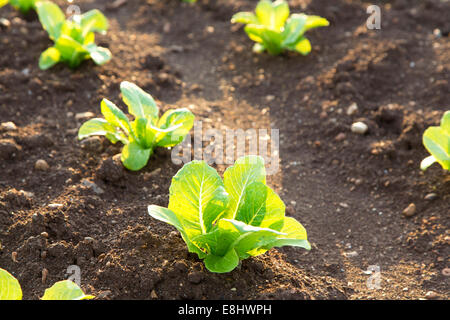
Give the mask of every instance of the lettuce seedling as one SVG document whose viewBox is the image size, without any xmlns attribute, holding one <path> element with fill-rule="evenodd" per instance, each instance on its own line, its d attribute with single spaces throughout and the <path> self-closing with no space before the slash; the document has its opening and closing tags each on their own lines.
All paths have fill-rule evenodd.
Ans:
<svg viewBox="0 0 450 320">
<path fill-rule="evenodd" d="M 421 169 L 426 170 L 430 166 L 436 162 L 437 162 L 441 165 L 443 169 L 450 170 L 450 111 L 446 111 L 441 119 L 440 126 L 436 126 L 430 127 L 424 132 L 423 139 L 423 143 L 425 147 L 431 155 L 423 160 L 421 163 Z"/>
<path fill-rule="evenodd" d="M 258 4 L 255 10 L 255 14 L 251 12 L 240 12 L 234 15 L 231 20 L 232 23 L 241 23 L 246 24 L 245 31 L 251 40 L 257 42 L 253 48 L 254 52 L 262 52 L 266 50 L 273 55 L 278 55 L 285 50 L 290 50 L 298 52 L 303 55 L 307 55 L 311 50 L 311 43 L 304 35 L 306 31 L 314 28 L 328 26 L 329 22 L 325 18 L 303 14 L 290 14 L 288 3 L 284 0 L 280 0 L 273 2 L 269 0 L 261 0 Z"/>
<path fill-rule="evenodd" d="M 69 280 L 65 280 L 57 282 L 50 288 L 46 289 L 44 295 L 40 300 L 82 300 L 91 299 L 95 297 L 91 295 L 85 295 L 81 288 L 76 284 Z M 22 300 L 22 290 L 20 285 L 17 279 L 5 270 L 0 268 L 0 300 Z"/>
<path fill-rule="evenodd" d="M 95 36 L 94 32 L 98 32 L 104 34 L 108 28 L 108 22 L 105 16 L 97 9 L 91 10 L 81 15 L 77 15 L 73 16 L 73 20 L 66 20 L 64 14 L 56 4 L 48 1 L 36 2 L 37 12 L 41 23 L 49 35 L 50 39 L 54 41 L 55 45 L 47 49 L 40 55 L 39 66 L 43 71 L 50 68 L 59 62 L 65 62 L 72 68 L 79 66 L 81 62 L 91 57 L 96 64 L 101 65 L 107 62 L 111 59 L 111 52 L 106 48 L 100 47 L 95 44 Z"/>
<path fill-rule="evenodd" d="M 8 3 L 17 10 L 18 10 L 23 14 L 27 14 L 30 10 L 35 9 L 35 4 L 38 0 L 0 0 L 0 8 Z"/>
<path fill-rule="evenodd" d="M 142 169 L 147 163 L 155 147 L 172 147 L 182 142 L 187 134 L 193 126 L 194 120 L 194 115 L 188 110 L 184 108 L 180 109 L 173 109 L 166 111 L 160 119 L 159 116 L 159 110 L 152 96 L 145 92 L 140 88 L 134 84 L 125 81 L 121 83 L 120 87 L 124 101 L 128 108 L 129 113 L 135 117 L 134 121 L 130 122 L 128 118 L 117 106 L 107 99 L 103 99 L 101 103 L 101 111 L 105 119 L 97 118 L 89 120 L 80 127 L 78 134 L 78 139 L 83 139 L 90 136 L 97 135 L 103 135 L 113 143 L 119 141 L 123 143 L 124 147 L 122 150 L 121 159 L 125 167 L 131 170 L 136 171 Z"/>
<path fill-rule="evenodd" d="M 200 259 L 204 259 L 205 267 L 212 272 L 222 273 L 229 272 L 238 266 L 240 260 L 259 255 L 274 247 L 279 247 L 288 245 L 302 247 L 309 250 L 310 246 L 305 228 L 293 218 L 285 216 L 285 205 L 276 193 L 266 185 L 266 173 L 263 159 L 258 156 L 246 156 L 238 159 L 233 166 L 229 167 L 225 172 L 223 181 L 216 171 L 204 161 L 193 161 L 187 164 L 173 177 L 170 189 L 170 195 L 168 208 L 152 205 L 148 207 L 149 214 L 154 218 L 172 225 L 179 231 L 188 248 L 189 252 L 196 253 Z"/>
</svg>

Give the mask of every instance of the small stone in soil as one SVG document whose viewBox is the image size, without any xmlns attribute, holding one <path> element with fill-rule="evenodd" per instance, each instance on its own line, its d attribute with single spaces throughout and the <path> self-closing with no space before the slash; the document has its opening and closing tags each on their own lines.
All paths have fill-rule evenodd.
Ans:
<svg viewBox="0 0 450 320">
<path fill-rule="evenodd" d="M 450 268 L 444 268 L 442 271 L 442 273 L 443 275 L 448 277 L 449 275 L 450 277 Z"/>
<path fill-rule="evenodd" d="M 416 205 L 413 203 L 411 203 L 408 207 L 403 210 L 402 214 L 406 217 L 412 217 L 416 212 Z"/>
<path fill-rule="evenodd" d="M 439 296 L 436 292 L 432 291 L 428 291 L 425 296 L 425 298 L 430 300 L 433 299 L 437 299 Z"/>
<path fill-rule="evenodd" d="M 45 268 L 43 268 L 42 273 L 42 283 L 45 284 L 48 274 L 48 270 Z"/>
<path fill-rule="evenodd" d="M 345 133 L 341 133 L 343 132 L 340 133 L 335 137 L 335 141 L 339 142 L 345 140 L 346 138 L 346 137 Z"/>
<path fill-rule="evenodd" d="M 8 20 L 4 18 L 0 18 L 0 27 L 4 28 L 5 29 L 9 28 L 11 26 L 11 22 Z"/>
<path fill-rule="evenodd" d="M 59 208 L 63 206 L 63 204 L 56 203 L 52 203 L 47 206 L 50 208 Z"/>
<path fill-rule="evenodd" d="M 435 193 L 431 193 L 427 194 L 424 198 L 425 200 L 430 201 L 434 200 L 439 196 Z"/>
<path fill-rule="evenodd" d="M 351 127 L 351 131 L 354 133 L 363 135 L 364 134 L 368 131 L 368 125 L 362 122 L 354 122 Z"/>
<path fill-rule="evenodd" d="M 93 243 L 95 241 L 94 238 L 90 237 L 85 237 L 84 240 L 89 243 Z"/>
<path fill-rule="evenodd" d="M 75 116 L 75 119 L 78 120 L 83 120 L 94 117 L 96 115 L 93 113 L 88 111 L 88 112 L 77 113 Z"/>
<path fill-rule="evenodd" d="M 349 258 L 352 258 L 358 256 L 358 252 L 354 251 L 350 251 L 352 252 L 348 252 L 344 253 L 345 256 Z"/>
<path fill-rule="evenodd" d="M 351 116 L 355 114 L 358 110 L 358 107 L 356 103 L 351 104 L 348 108 L 346 112 L 347 114 L 347 115 Z"/>
<path fill-rule="evenodd" d="M 9 121 L 10 122 L 5 122 L 0 124 L 0 129 L 3 131 L 13 131 L 17 130 L 17 127 L 13 122 Z"/>
<path fill-rule="evenodd" d="M 38 160 L 37 160 L 35 164 L 35 168 L 36 170 L 45 171 L 49 169 L 49 165 L 48 164 L 45 160 L 41 159 L 40 159 Z"/>
</svg>

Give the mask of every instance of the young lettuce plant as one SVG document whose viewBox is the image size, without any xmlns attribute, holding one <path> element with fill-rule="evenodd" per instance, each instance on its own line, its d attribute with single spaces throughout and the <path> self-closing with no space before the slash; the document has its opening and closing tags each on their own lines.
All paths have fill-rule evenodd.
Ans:
<svg viewBox="0 0 450 320">
<path fill-rule="evenodd" d="M 253 48 L 253 52 L 262 52 L 266 50 L 273 55 L 279 55 L 285 50 L 289 50 L 298 52 L 303 55 L 309 54 L 311 50 L 311 43 L 304 35 L 306 31 L 315 28 L 328 26 L 329 22 L 325 18 L 303 14 L 290 14 L 288 3 L 284 0 L 280 0 L 273 2 L 269 0 L 261 0 L 255 9 L 255 13 L 249 12 L 239 12 L 232 17 L 231 23 L 241 23 L 246 24 L 245 31 L 251 40 L 256 42 Z"/>
<path fill-rule="evenodd" d="M 216 171 L 204 161 L 193 161 L 187 164 L 173 177 L 170 189 L 170 195 L 168 208 L 152 205 L 148 207 L 149 214 L 154 218 L 172 225 L 179 231 L 188 248 L 189 252 L 196 253 L 200 259 L 204 260 L 206 268 L 212 272 L 222 273 L 229 272 L 238 266 L 240 260 L 259 255 L 274 247 L 279 247 L 288 245 L 302 247 L 309 250 L 310 246 L 305 228 L 293 218 L 285 216 L 285 205 L 276 193 L 266 185 L 266 173 L 263 159 L 258 156 L 246 156 L 238 159 L 233 166 L 229 167 L 225 172 L 223 181 Z"/>
<path fill-rule="evenodd" d="M 9 3 L 9 4 L 17 10 L 18 10 L 23 14 L 27 14 L 30 10 L 35 9 L 35 4 L 38 0 L 0 0 L 0 8 Z"/>
<path fill-rule="evenodd" d="M 147 163 L 155 147 L 172 147 L 182 142 L 187 134 L 193 126 L 194 120 L 194 115 L 188 110 L 184 108 L 180 109 L 173 109 L 169 110 L 159 119 L 159 110 L 152 96 L 145 92 L 140 88 L 134 84 L 125 81 L 121 83 L 120 88 L 124 101 L 128 108 L 129 113 L 135 117 L 134 121 L 130 122 L 128 118 L 117 106 L 107 99 L 103 99 L 101 103 L 101 111 L 105 119 L 100 118 L 90 119 L 81 126 L 78 133 L 78 137 L 80 140 L 93 135 L 103 135 L 113 143 L 120 141 L 124 144 L 121 155 L 121 159 L 124 166 L 130 170 L 135 171 L 142 169 Z"/>
<path fill-rule="evenodd" d="M 50 288 L 46 289 L 44 295 L 40 300 L 82 300 L 91 299 L 95 297 L 91 295 L 85 295 L 83 291 L 79 288 L 77 284 L 69 280 L 65 280 L 57 282 Z M 5 270 L 0 268 L 0 300 L 22 300 L 22 290 L 20 285 L 17 279 Z"/>
<path fill-rule="evenodd" d="M 95 44 L 95 36 L 94 32 L 98 32 L 104 34 L 108 28 L 108 22 L 105 16 L 97 9 L 91 10 L 81 15 L 75 15 L 72 20 L 66 20 L 64 14 L 57 5 L 49 1 L 36 2 L 36 7 L 39 19 L 44 29 L 48 32 L 50 39 L 54 41 L 54 46 L 47 49 L 41 54 L 39 62 L 39 67 L 43 70 L 49 69 L 59 62 L 66 62 L 72 69 L 78 66 L 85 60 L 91 58 L 97 65 L 101 65 L 107 62 L 111 59 L 111 52 L 106 48 L 100 47 Z"/>
<path fill-rule="evenodd" d="M 426 170 L 430 166 L 436 162 L 437 162 L 441 165 L 443 169 L 450 170 L 450 111 L 446 111 L 441 119 L 440 126 L 436 126 L 430 127 L 424 132 L 423 139 L 423 143 L 426 149 L 430 152 L 431 156 L 424 159 L 421 163 L 421 169 Z"/>
</svg>

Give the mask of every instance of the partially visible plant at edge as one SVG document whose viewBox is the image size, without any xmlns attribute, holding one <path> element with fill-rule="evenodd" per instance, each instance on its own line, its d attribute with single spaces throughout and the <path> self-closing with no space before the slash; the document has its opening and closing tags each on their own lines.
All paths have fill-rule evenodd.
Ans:
<svg viewBox="0 0 450 320">
<path fill-rule="evenodd" d="M 189 252 L 196 253 L 200 259 L 204 260 L 206 268 L 212 272 L 222 273 L 229 272 L 238 266 L 240 260 L 259 255 L 274 247 L 279 247 L 288 245 L 302 247 L 309 250 L 310 246 L 305 228 L 296 220 L 290 217 L 285 217 L 285 205 L 276 193 L 266 185 L 266 172 L 263 158 L 256 156 L 248 156 L 240 158 L 230 167 L 225 171 L 223 181 L 216 171 L 205 162 L 194 160 L 184 165 L 173 178 L 170 188 L 170 195 L 168 208 L 152 205 L 148 207 L 149 214 L 154 218 L 172 225 L 179 231 L 188 248 Z"/>
<path fill-rule="evenodd" d="M 95 297 L 91 295 L 85 295 L 81 288 L 76 284 L 69 280 L 65 280 L 56 282 L 53 286 L 45 290 L 44 294 L 41 300 L 81 300 L 92 299 Z M 22 290 L 20 285 L 17 279 L 5 270 L 0 268 L 0 300 L 22 300 Z"/>
<path fill-rule="evenodd" d="M 425 147 L 431 155 L 423 160 L 421 163 L 421 169 L 426 170 L 430 166 L 436 162 L 437 162 L 441 165 L 443 169 L 450 170 L 450 111 L 446 111 L 441 119 L 440 126 L 434 126 L 430 127 L 424 132 L 423 137 L 423 143 Z"/>
<path fill-rule="evenodd" d="M 246 24 L 245 31 L 251 40 L 256 42 L 253 48 L 253 52 L 262 52 L 266 50 L 273 55 L 279 55 L 285 50 L 289 50 L 298 52 L 303 55 L 309 54 L 311 50 L 311 43 L 304 35 L 306 31 L 315 28 L 329 26 L 328 20 L 319 16 L 308 15 L 304 14 L 294 14 L 290 15 L 289 5 L 286 1 L 280 0 L 273 2 L 269 0 L 261 0 L 255 9 L 255 13 L 249 12 L 240 12 L 234 15 L 231 20 L 232 23 L 241 23 Z"/>
<path fill-rule="evenodd" d="M 35 9 L 35 3 L 39 0 L 0 0 L 0 8 L 9 3 L 9 4 L 17 10 L 19 10 L 22 14 L 26 14 L 31 10 Z"/>
<path fill-rule="evenodd" d="M 103 99 L 101 103 L 101 109 L 104 119 L 100 118 L 90 119 L 81 126 L 78 133 L 78 137 L 80 140 L 93 135 L 103 135 L 114 144 L 119 141 L 124 144 L 121 155 L 121 159 L 124 166 L 130 170 L 136 171 L 142 169 L 147 163 L 155 147 L 172 147 L 182 142 L 187 134 L 193 126 L 194 120 L 194 115 L 186 108 L 167 110 L 160 119 L 159 116 L 159 109 L 151 95 L 150 95 L 134 84 L 126 81 L 121 83 L 120 88 L 122 94 L 123 100 L 128 107 L 129 113 L 134 116 L 134 120 L 130 121 L 126 115 L 113 103 L 107 99 Z"/>
<path fill-rule="evenodd" d="M 36 2 L 36 7 L 39 19 L 44 29 L 48 32 L 50 39 L 54 41 L 54 46 L 47 49 L 41 54 L 39 62 L 39 67 L 43 70 L 49 69 L 59 62 L 66 62 L 72 69 L 78 66 L 85 60 L 91 58 L 97 65 L 101 65 L 107 62 L 111 59 L 111 52 L 106 48 L 100 47 L 95 44 L 95 32 L 105 34 L 108 28 L 108 22 L 105 16 L 99 10 L 94 9 L 80 15 L 74 15 L 72 20 L 66 19 L 64 14 L 57 5 L 49 1 Z"/>
</svg>

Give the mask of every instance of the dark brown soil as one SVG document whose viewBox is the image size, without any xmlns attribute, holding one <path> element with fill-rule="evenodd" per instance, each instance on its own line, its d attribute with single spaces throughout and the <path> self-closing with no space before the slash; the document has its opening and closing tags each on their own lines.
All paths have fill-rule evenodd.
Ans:
<svg viewBox="0 0 450 320">
<path fill-rule="evenodd" d="M 201 0 L 192 6 L 176 0 L 129 0 L 118 8 L 111 8 L 111 1 L 77 0 L 83 11 L 98 7 L 112 23 L 108 35 L 98 37 L 98 42 L 112 51 L 113 59 L 101 68 L 88 60 L 75 72 L 60 64 L 45 73 L 38 68 L 39 54 L 52 44 L 35 17 L 25 18 L 7 6 L 0 10 L 0 15 L 12 23 L 0 28 L 0 123 L 14 121 L 18 130 L 0 132 L 0 266 L 19 278 L 26 299 L 38 299 L 52 283 L 66 278 L 66 267 L 75 264 L 81 268 L 83 290 L 102 299 L 393 299 L 449 298 L 449 248 L 450 176 L 437 165 L 422 174 L 418 165 L 427 154 L 421 142 L 422 133 L 429 125 L 437 125 L 444 111 L 450 109 L 450 43 L 448 39 L 450 2 L 435 0 L 402 0 L 378 2 L 382 7 L 382 30 L 366 30 L 366 2 L 357 0 L 289 0 L 293 12 L 302 11 L 327 17 L 332 26 L 309 32 L 314 51 L 305 57 L 290 53 L 278 57 L 252 54 L 252 43 L 241 28 L 228 22 L 234 12 L 253 9 L 257 1 Z M 194 255 L 188 254 L 184 243 L 174 228 L 150 218 L 147 213 L 148 204 L 167 205 L 170 180 L 180 167 L 170 162 L 170 150 L 159 150 L 143 170 L 135 173 L 127 171 L 112 157 L 121 150 L 102 138 L 80 143 L 76 138 L 77 129 L 84 120 L 76 121 L 76 114 L 89 111 L 100 116 L 99 101 L 105 97 L 119 103 L 119 83 L 125 80 L 135 82 L 159 100 L 162 108 L 189 107 L 206 127 L 221 129 L 280 128 L 280 171 L 269 178 L 269 185 L 275 189 L 288 206 L 287 214 L 295 217 L 306 227 L 313 249 L 309 252 L 295 248 L 274 249 L 264 255 L 243 261 L 241 267 L 228 274 L 211 274 Z M 382 288 L 373 291 L 366 286 L 368 266 L 380 266 Z M 369 124 L 367 135 L 356 135 L 350 131 L 351 124 L 359 119 Z M 417 208 L 415 215 L 406 219 L 401 213 L 412 202 Z M 43 171 L 35 170 L 37 159 L 44 159 L 51 168 Z M 347 107 L 356 102 L 359 110 L 352 116 L 347 115 Z M 96 193 L 85 181 L 95 182 L 104 192 Z M 429 193 L 436 193 L 434 201 L 423 199 Z M 42 271 L 48 269 L 48 276 L 42 282 Z M 66 9 L 67 1 L 56 1 Z M 441 29 L 441 37 L 433 33 L 435 29 Z"/>
</svg>

